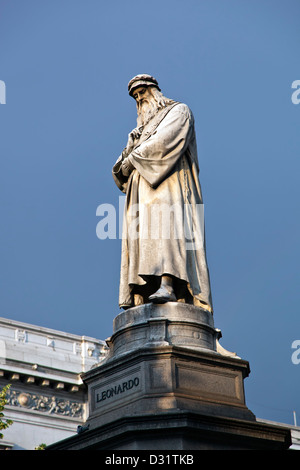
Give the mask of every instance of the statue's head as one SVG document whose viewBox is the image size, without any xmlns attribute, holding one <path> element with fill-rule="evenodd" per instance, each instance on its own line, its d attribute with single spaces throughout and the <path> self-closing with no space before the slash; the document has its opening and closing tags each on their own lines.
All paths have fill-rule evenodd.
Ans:
<svg viewBox="0 0 300 470">
<path fill-rule="evenodd" d="M 144 88 L 153 87 L 159 90 L 160 91 L 157 80 L 153 77 L 147 74 L 139 74 L 131 79 L 128 84 L 128 89 L 129 95 L 134 97 L 134 91 L 138 88 Z"/>
<path fill-rule="evenodd" d="M 146 74 L 139 74 L 131 79 L 128 84 L 128 89 L 129 95 L 133 97 L 136 101 L 138 118 L 137 116 L 137 122 L 138 126 L 147 124 L 156 113 L 160 109 L 168 105 L 173 101 L 164 97 L 159 87 L 156 79 L 150 75 Z"/>
</svg>

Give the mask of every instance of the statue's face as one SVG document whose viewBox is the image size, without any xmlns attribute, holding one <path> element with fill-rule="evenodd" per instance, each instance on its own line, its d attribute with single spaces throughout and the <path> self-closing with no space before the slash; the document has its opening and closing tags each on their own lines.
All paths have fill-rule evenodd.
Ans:
<svg viewBox="0 0 300 470">
<path fill-rule="evenodd" d="M 134 90 L 133 95 L 133 96 L 139 106 L 143 101 L 149 101 L 152 97 L 151 93 L 150 92 L 150 87 L 146 87 L 139 87 Z"/>
</svg>

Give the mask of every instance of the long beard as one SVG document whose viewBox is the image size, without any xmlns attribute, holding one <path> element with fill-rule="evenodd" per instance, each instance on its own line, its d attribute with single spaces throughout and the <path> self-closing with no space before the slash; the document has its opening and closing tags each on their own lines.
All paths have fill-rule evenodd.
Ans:
<svg viewBox="0 0 300 470">
<path fill-rule="evenodd" d="M 141 102 L 137 107 L 137 114 L 138 112 L 137 121 L 137 127 L 145 126 L 156 114 L 159 110 L 175 102 L 174 101 L 162 95 L 162 93 L 155 89 L 151 90 L 152 97 L 148 99 Z"/>
<path fill-rule="evenodd" d="M 153 118 L 160 108 L 156 102 L 152 99 L 148 101 L 146 101 L 146 100 L 139 104 L 138 110 L 137 123 L 138 127 L 140 126 L 144 126 Z"/>
</svg>

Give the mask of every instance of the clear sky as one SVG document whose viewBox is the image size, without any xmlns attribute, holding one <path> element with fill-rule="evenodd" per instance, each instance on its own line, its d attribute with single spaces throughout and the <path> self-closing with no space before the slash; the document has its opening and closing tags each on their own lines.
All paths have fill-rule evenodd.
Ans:
<svg viewBox="0 0 300 470">
<path fill-rule="evenodd" d="M 223 332 L 221 344 L 250 363 L 251 372 L 245 383 L 247 405 L 259 417 L 293 424 L 294 409 L 300 425 L 300 364 L 292 363 L 292 343 L 300 338 L 299 304 L 299 233 L 300 105 L 292 102 L 292 83 L 299 79 L 300 5 L 298 0 L 153 0 L 149 2 L 113 0 L 0 0 L 0 79 L 6 84 L 6 104 L 0 104 L 0 166 L 1 221 L 0 316 L 72 333 L 105 339 L 111 335 L 113 318 L 119 313 L 118 294 L 121 243 L 119 239 L 99 240 L 96 235 L 97 206 L 107 203 L 117 207 L 120 194 L 112 179 L 111 168 L 127 142 L 127 135 L 136 125 L 136 103 L 127 95 L 127 82 L 137 73 L 148 73 L 156 77 L 165 95 L 189 105 L 194 113 L 197 132 L 201 182 L 205 206 L 207 253 L 213 293 L 215 326 Z"/>
</svg>

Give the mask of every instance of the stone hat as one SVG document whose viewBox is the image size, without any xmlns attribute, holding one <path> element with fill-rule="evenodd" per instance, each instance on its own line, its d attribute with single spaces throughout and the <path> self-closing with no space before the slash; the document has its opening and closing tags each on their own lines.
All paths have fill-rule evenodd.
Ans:
<svg viewBox="0 0 300 470">
<path fill-rule="evenodd" d="M 157 80 L 153 77 L 147 74 L 139 74 L 131 79 L 128 84 L 128 91 L 130 96 L 132 96 L 133 92 L 133 90 L 141 86 L 154 86 L 160 91 Z"/>
</svg>

